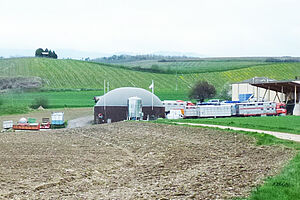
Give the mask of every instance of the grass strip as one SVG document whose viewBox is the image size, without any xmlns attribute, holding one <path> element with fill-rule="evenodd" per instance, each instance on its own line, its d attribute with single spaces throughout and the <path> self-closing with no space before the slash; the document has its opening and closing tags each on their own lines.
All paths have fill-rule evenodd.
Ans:
<svg viewBox="0 0 300 200">
<path fill-rule="evenodd" d="M 229 126 L 235 127 L 248 128 L 253 129 L 264 130 L 280 132 L 284 132 L 296 134 L 300 134 L 300 116 L 275 116 L 271 117 L 241 117 L 219 118 L 207 118 L 189 119 L 185 119 L 171 120 L 169 121 L 176 122 L 194 123 L 205 124 L 209 124 Z"/>
</svg>

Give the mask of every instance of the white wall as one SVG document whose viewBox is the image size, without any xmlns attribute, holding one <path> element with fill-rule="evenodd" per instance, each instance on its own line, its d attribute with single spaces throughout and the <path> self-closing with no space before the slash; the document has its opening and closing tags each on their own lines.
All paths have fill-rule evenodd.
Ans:
<svg viewBox="0 0 300 200">
<path fill-rule="evenodd" d="M 265 89 L 258 87 L 252 86 L 251 84 L 245 83 L 235 83 L 237 84 L 232 84 L 232 100 L 234 101 L 238 101 L 239 99 L 239 94 L 253 94 L 254 96 L 254 98 L 261 99 L 265 96 L 264 100 L 267 101 L 272 101 L 279 102 L 278 98 L 277 97 L 275 98 L 276 95 L 276 92 L 271 90 L 270 89 L 270 93 Z M 282 97 L 282 93 L 278 93 L 279 98 L 284 101 L 285 100 L 285 96 L 283 93 L 283 100 Z M 266 95 L 265 93 L 266 91 Z M 274 97 L 275 99 L 274 101 Z"/>
</svg>

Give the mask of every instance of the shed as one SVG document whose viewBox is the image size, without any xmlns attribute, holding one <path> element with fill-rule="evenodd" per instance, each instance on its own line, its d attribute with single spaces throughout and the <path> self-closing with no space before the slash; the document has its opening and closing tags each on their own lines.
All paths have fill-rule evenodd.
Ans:
<svg viewBox="0 0 300 200">
<path fill-rule="evenodd" d="M 278 95 L 283 98 L 285 97 L 285 94 L 280 92 L 280 90 L 277 94 L 276 91 L 268 90 L 267 88 L 263 88 L 256 85 L 259 84 L 263 84 L 276 81 L 276 80 L 265 77 L 253 77 L 253 78 L 232 84 L 232 101 L 245 101 L 249 99 L 250 96 L 258 101 L 271 101 L 280 102 L 280 101 L 277 97 Z"/>
<path fill-rule="evenodd" d="M 104 95 L 100 97 L 95 106 L 94 107 L 94 123 L 100 123 L 115 122 L 125 120 L 128 118 L 128 99 L 131 97 L 136 97 L 141 98 L 142 102 L 142 106 L 143 118 L 145 120 L 148 118 L 154 118 L 165 117 L 165 109 L 160 99 L 154 94 L 146 90 L 141 88 L 129 87 L 121 87 L 123 88 L 118 88 L 110 91 Z"/>
</svg>

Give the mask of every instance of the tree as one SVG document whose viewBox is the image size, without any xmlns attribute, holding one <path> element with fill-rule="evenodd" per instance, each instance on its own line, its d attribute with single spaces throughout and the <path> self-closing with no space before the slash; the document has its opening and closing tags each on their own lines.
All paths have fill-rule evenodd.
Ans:
<svg viewBox="0 0 300 200">
<path fill-rule="evenodd" d="M 56 53 L 55 52 L 54 50 L 53 52 L 53 57 L 51 58 L 57 59 L 58 57 Z"/>
<path fill-rule="evenodd" d="M 35 56 L 38 57 L 42 57 L 42 52 L 45 51 L 41 48 L 38 48 L 35 52 Z"/>
<path fill-rule="evenodd" d="M 38 48 L 35 52 L 35 56 L 38 57 L 44 57 L 57 59 L 58 56 L 57 55 L 55 52 L 56 51 L 48 50 L 48 49 L 47 47 L 44 51 L 42 48 Z"/>
<path fill-rule="evenodd" d="M 52 50 L 50 50 L 48 56 L 51 58 L 53 58 L 54 54 L 53 54 Z"/>
<path fill-rule="evenodd" d="M 193 99 L 195 99 L 201 102 L 205 101 L 203 100 L 209 98 L 213 98 L 216 94 L 216 90 L 214 86 L 210 84 L 206 81 L 199 81 L 195 83 L 195 84 L 191 90 L 189 94 L 189 97 Z"/>
<path fill-rule="evenodd" d="M 33 102 L 31 103 L 30 107 L 34 109 L 36 109 L 40 107 L 41 106 L 44 108 L 48 108 L 49 102 L 48 104 L 48 99 L 44 97 L 37 97 L 39 98 L 35 98 Z"/>
<path fill-rule="evenodd" d="M 230 100 L 232 95 L 231 89 L 231 85 L 228 83 L 224 84 L 224 85 L 218 96 L 219 99 L 226 100 Z"/>
</svg>

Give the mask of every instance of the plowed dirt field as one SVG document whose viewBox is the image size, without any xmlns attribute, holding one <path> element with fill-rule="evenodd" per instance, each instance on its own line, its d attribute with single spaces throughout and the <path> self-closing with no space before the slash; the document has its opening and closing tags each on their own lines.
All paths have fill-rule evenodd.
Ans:
<svg viewBox="0 0 300 200">
<path fill-rule="evenodd" d="M 293 151 L 283 147 L 267 146 L 256 146 L 254 139 L 243 135 L 208 129 L 147 123 L 129 122 L 122 122 L 113 124 L 97 125 L 84 128 L 67 129 L 42 132 L 26 132 L 0 133 L 0 198 L 7 199 L 141 199 L 223 199 L 249 195 L 251 188 L 261 183 L 265 177 L 278 173 L 281 168 L 294 155 Z"/>
</svg>

